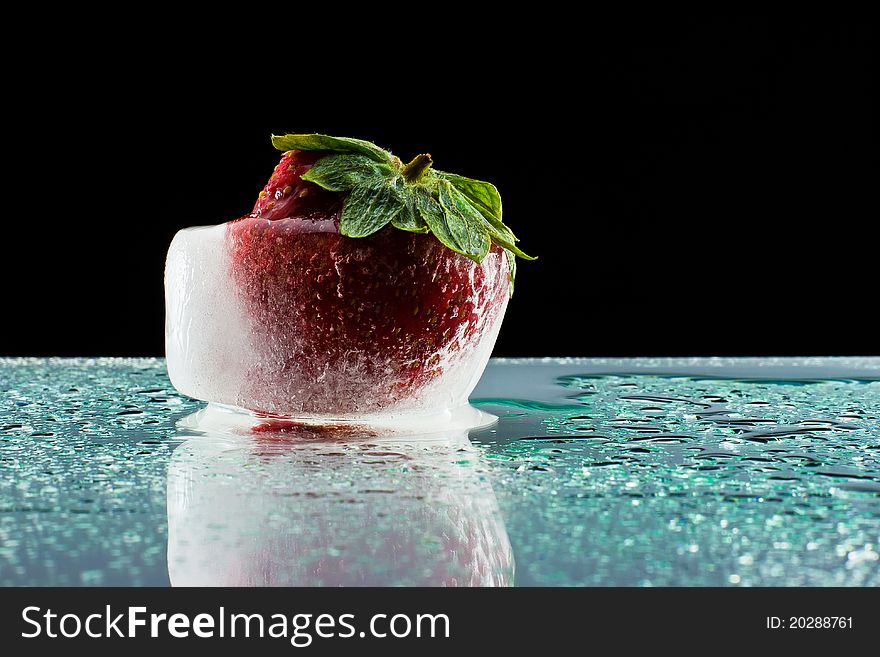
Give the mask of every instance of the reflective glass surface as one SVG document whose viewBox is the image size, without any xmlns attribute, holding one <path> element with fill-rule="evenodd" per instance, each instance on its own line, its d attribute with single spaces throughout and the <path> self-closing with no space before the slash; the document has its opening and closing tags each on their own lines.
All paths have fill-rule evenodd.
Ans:
<svg viewBox="0 0 880 657">
<path fill-rule="evenodd" d="M 210 430 L 191 421 L 204 404 L 180 395 L 170 386 L 162 359 L 0 359 L 0 585 L 601 585 L 617 586 L 880 585 L 880 358 L 815 358 L 799 359 L 493 359 L 471 400 L 477 408 L 500 417 L 496 425 L 470 431 L 438 429 L 419 436 L 381 436 L 368 432 L 240 433 Z"/>
</svg>

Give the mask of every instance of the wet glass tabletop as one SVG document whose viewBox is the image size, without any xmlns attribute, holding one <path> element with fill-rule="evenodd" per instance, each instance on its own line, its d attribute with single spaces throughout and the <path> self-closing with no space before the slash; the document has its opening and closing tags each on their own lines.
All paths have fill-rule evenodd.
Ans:
<svg viewBox="0 0 880 657">
<path fill-rule="evenodd" d="M 472 398 L 473 405 L 500 418 L 497 424 L 476 430 L 411 436 L 279 437 L 195 430 L 186 419 L 206 405 L 178 394 L 169 383 L 162 359 L 0 359 L 0 585 L 487 585 L 710 586 L 880 585 L 880 358 L 813 358 L 805 359 L 493 359 Z"/>
</svg>

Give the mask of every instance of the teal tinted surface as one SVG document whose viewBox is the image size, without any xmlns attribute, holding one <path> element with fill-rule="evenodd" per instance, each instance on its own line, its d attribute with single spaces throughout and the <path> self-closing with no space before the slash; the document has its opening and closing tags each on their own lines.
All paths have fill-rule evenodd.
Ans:
<svg viewBox="0 0 880 657">
<path fill-rule="evenodd" d="M 469 434 L 413 439 L 355 436 L 343 441 L 260 442 L 252 436 L 224 436 L 176 428 L 177 422 L 205 405 L 180 395 L 170 386 L 161 359 L 0 360 L 0 585 L 165 585 L 172 583 L 307 584 L 692 585 L 880 585 L 880 358 L 789 360 L 521 360 L 492 362 L 472 401 L 501 418 L 498 425 Z"/>
</svg>

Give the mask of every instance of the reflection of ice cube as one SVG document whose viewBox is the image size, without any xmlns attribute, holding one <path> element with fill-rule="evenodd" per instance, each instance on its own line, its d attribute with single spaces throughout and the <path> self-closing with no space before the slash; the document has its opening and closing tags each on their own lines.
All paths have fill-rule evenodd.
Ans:
<svg viewBox="0 0 880 657">
<path fill-rule="evenodd" d="M 235 437 L 209 433 L 186 441 L 173 454 L 168 473 L 168 568 L 174 586 L 368 586 L 405 585 L 442 586 L 507 586 L 513 584 L 513 556 L 496 500 L 477 449 L 470 444 L 463 431 L 442 436 L 402 439 L 369 439 L 327 444 L 262 442 L 256 437 Z"/>
<path fill-rule="evenodd" d="M 393 398 L 384 392 L 398 385 L 393 376 L 382 381 L 375 372 L 390 371 L 399 363 L 364 361 L 372 357 L 355 351 L 328 353 L 326 363 L 303 363 L 304 359 L 295 342 L 282 340 L 248 316 L 232 272 L 228 224 L 182 230 L 176 235 L 169 249 L 165 276 L 166 298 L 166 349 L 168 372 L 174 387 L 191 397 L 270 413 L 306 418 L 371 420 L 377 418 L 412 418 L 433 415 L 442 420 L 443 414 L 466 404 L 487 363 L 499 331 L 507 301 L 506 295 L 501 304 L 482 300 L 479 328 L 469 340 L 461 340 L 436 355 L 436 369 L 440 374 L 402 397 Z M 497 254 L 490 254 L 482 267 L 494 285 L 501 286 Z M 291 284 L 309 285 L 309 280 L 298 280 Z M 506 264 L 503 284 L 506 291 Z"/>
</svg>

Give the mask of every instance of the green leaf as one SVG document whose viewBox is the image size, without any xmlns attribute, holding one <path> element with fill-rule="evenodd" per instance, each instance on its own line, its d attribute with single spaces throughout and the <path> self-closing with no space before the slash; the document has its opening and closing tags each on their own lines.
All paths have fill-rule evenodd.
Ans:
<svg viewBox="0 0 880 657">
<path fill-rule="evenodd" d="M 455 187 L 448 182 L 442 181 L 438 188 L 440 205 L 446 210 L 446 221 L 449 231 L 453 236 L 460 247 L 459 252 L 477 262 L 481 262 L 488 252 L 491 245 L 491 240 L 486 228 L 486 223 L 482 216 Z"/>
<path fill-rule="evenodd" d="M 377 187 L 396 172 L 390 165 L 375 162 L 364 155 L 354 154 L 336 154 L 326 156 L 320 159 L 303 175 L 302 179 L 312 182 L 328 190 L 338 192 L 347 191 L 359 186 Z"/>
<path fill-rule="evenodd" d="M 386 163 L 391 163 L 391 155 L 371 142 L 350 138 L 335 137 L 319 134 L 289 134 L 280 136 L 273 135 L 271 139 L 273 146 L 277 149 L 283 151 L 293 150 L 310 151 L 329 151 L 361 154 L 377 162 Z"/>
<path fill-rule="evenodd" d="M 401 230 L 417 233 L 428 233 L 429 229 L 416 206 L 416 197 L 412 194 L 408 194 L 405 205 L 397 215 L 392 220 L 392 225 Z"/>
<path fill-rule="evenodd" d="M 527 260 L 536 260 L 536 258 L 528 255 L 514 244 L 518 239 L 509 228 L 501 220 L 502 209 L 500 196 L 495 186 L 487 182 L 475 180 L 453 174 L 437 171 L 439 175 L 450 182 L 456 190 L 466 197 L 480 215 L 492 240 L 517 256 Z"/>
<path fill-rule="evenodd" d="M 420 215 L 430 230 L 441 243 L 456 252 L 462 253 L 461 247 L 449 228 L 446 213 L 442 207 L 426 188 L 416 188 L 415 205 Z"/>
<path fill-rule="evenodd" d="M 345 203 L 340 218 L 340 231 L 343 235 L 354 238 L 365 237 L 378 231 L 394 219 L 404 207 L 405 203 L 396 179 L 378 187 L 369 187 L 363 186 L 354 188 Z"/>
<path fill-rule="evenodd" d="M 502 202 L 497 189 L 493 184 L 445 172 L 435 171 L 442 177 L 450 182 L 476 206 L 486 217 L 502 221 Z"/>
<path fill-rule="evenodd" d="M 493 237 L 497 237 L 499 241 L 502 240 L 509 243 L 513 243 L 519 240 L 508 227 L 501 222 L 486 216 L 484 212 L 481 212 L 482 218 L 486 223 L 490 232 Z"/>
<path fill-rule="evenodd" d="M 469 201 L 454 185 L 449 193 L 457 208 L 473 222 L 478 223 L 498 245 L 522 258 L 529 260 L 536 260 L 536 258 L 528 255 L 515 245 L 516 239 L 512 232 L 500 221 L 493 221 L 488 218 Z"/>
<path fill-rule="evenodd" d="M 517 247 L 509 236 L 512 234 L 508 231 L 505 233 L 500 231 L 493 225 L 483 218 L 486 223 L 486 229 L 493 241 L 503 248 L 526 260 L 535 260 L 538 258 L 530 256 Z"/>
</svg>

